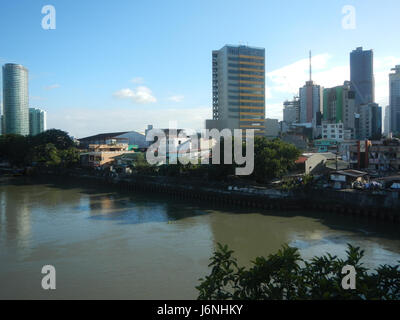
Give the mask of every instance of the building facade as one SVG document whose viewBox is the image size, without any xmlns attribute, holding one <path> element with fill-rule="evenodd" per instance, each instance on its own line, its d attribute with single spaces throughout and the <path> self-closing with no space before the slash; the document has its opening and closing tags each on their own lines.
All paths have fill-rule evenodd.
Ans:
<svg viewBox="0 0 400 320">
<path fill-rule="evenodd" d="M 269 118 L 265 119 L 265 128 L 266 126 L 265 135 L 266 137 L 271 139 L 276 138 L 280 135 L 280 127 L 279 120 L 277 119 L 267 119 Z"/>
<path fill-rule="evenodd" d="M 356 136 L 356 125 L 355 116 L 357 112 L 355 102 L 355 92 L 351 90 L 350 82 L 345 82 L 343 86 L 339 86 L 332 88 L 328 88 L 324 89 L 323 100 L 323 121 L 331 123 L 343 123 L 343 130 L 351 130 L 351 138 L 353 138 Z"/>
<path fill-rule="evenodd" d="M 359 47 L 350 53 L 350 78 L 352 89 L 355 93 L 356 107 L 359 107 L 360 105 L 364 105 L 375 102 L 375 85 L 373 69 L 373 50 L 365 50 L 361 47 Z"/>
<path fill-rule="evenodd" d="M 384 126 L 384 134 L 385 136 L 389 136 L 389 134 L 391 131 L 391 110 L 390 105 L 389 105 L 385 107 L 385 111 Z"/>
<path fill-rule="evenodd" d="M 353 168 L 360 169 L 368 169 L 380 171 L 395 171 L 400 170 L 400 139 L 385 139 L 387 140 L 371 141 L 367 140 L 358 142 L 357 145 L 350 147 L 350 163 Z"/>
<path fill-rule="evenodd" d="M 15 64 L 5 64 L 2 69 L 3 73 L 3 97 L 4 119 L 4 128 L 3 132 L 9 134 L 14 134 L 29 135 L 29 104 L 28 81 L 28 70 L 21 65 Z"/>
<path fill-rule="evenodd" d="M 300 121 L 300 102 L 299 97 L 294 97 L 294 99 L 290 101 L 288 100 L 284 102 L 283 117 L 283 121 L 287 124 L 289 125 L 293 123 L 299 123 Z"/>
<path fill-rule="evenodd" d="M 317 128 L 321 126 L 322 115 L 323 95 L 323 89 L 321 86 L 314 84 L 311 80 L 306 82 L 306 85 L 299 89 L 300 109 L 300 123 L 311 123 L 314 133 L 314 137 L 318 136 Z"/>
<path fill-rule="evenodd" d="M 390 85 L 390 95 L 389 100 L 390 106 L 390 132 L 396 134 L 400 134 L 400 65 L 398 65 L 391 71 L 395 71 L 389 75 Z"/>
<path fill-rule="evenodd" d="M 359 134 L 358 139 L 363 140 L 369 139 L 373 140 L 377 140 L 381 139 L 382 131 L 382 108 L 378 104 L 374 103 L 370 103 L 366 105 L 361 105 L 359 109 Z"/>
<path fill-rule="evenodd" d="M 330 140 L 339 141 L 349 140 L 352 139 L 352 134 L 351 130 L 346 130 L 344 125 L 342 122 L 338 123 L 322 122 L 322 139 L 326 139 Z"/>
<path fill-rule="evenodd" d="M 245 46 L 236 46 L 226 45 L 222 49 L 212 52 L 212 82 L 213 104 L 213 120 L 206 120 L 206 129 L 212 129 L 254 129 L 256 135 L 264 135 L 265 131 L 265 49 Z"/>
<path fill-rule="evenodd" d="M 46 115 L 47 117 L 46 111 L 39 109 L 33 108 L 29 108 L 29 134 L 33 136 L 37 135 L 38 134 L 47 130 L 47 126 L 46 121 L 47 123 Z"/>
</svg>

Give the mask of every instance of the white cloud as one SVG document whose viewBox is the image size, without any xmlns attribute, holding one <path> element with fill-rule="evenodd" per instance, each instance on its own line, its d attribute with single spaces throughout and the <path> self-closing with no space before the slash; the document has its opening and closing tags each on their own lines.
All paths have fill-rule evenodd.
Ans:
<svg viewBox="0 0 400 320">
<path fill-rule="evenodd" d="M 171 101 L 176 102 L 178 103 L 183 101 L 184 100 L 184 96 L 182 95 L 175 95 L 168 97 L 168 100 Z"/>
<path fill-rule="evenodd" d="M 136 77 L 132 79 L 131 78 L 131 82 L 135 84 L 142 84 L 144 83 L 144 79 L 141 77 Z"/>
<path fill-rule="evenodd" d="M 122 89 L 114 93 L 114 97 L 121 99 L 129 99 L 136 103 L 143 104 L 155 103 L 157 100 L 153 95 L 151 90 L 147 87 L 143 86 L 140 86 L 132 90 L 128 88 Z"/>
<path fill-rule="evenodd" d="M 45 86 L 44 89 L 47 90 L 52 90 L 60 87 L 60 85 L 58 84 L 51 84 L 53 85 Z"/>
<path fill-rule="evenodd" d="M 157 108 L 143 108 L 145 109 L 131 108 L 97 109 L 96 111 L 86 108 L 66 108 L 55 113 L 48 112 L 48 128 L 59 128 L 68 132 L 72 135 L 79 138 L 104 132 L 113 132 L 135 130 L 144 132 L 148 124 L 152 124 L 156 127 L 168 127 L 170 121 L 176 121 L 179 128 L 191 128 L 197 130 L 204 128 L 205 119 L 210 119 L 212 112 L 210 106 L 203 106 L 189 109 L 183 108 L 167 108 L 163 109 Z"/>
</svg>

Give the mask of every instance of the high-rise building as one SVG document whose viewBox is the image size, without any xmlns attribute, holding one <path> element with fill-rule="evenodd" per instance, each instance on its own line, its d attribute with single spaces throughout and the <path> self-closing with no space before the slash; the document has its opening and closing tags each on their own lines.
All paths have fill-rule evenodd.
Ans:
<svg viewBox="0 0 400 320">
<path fill-rule="evenodd" d="M 284 102 L 283 117 L 283 121 L 288 124 L 297 123 L 299 123 L 300 119 L 300 102 L 299 97 L 294 97 L 294 99 L 290 101 L 288 101 L 288 100 Z"/>
<path fill-rule="evenodd" d="M 213 120 L 206 120 L 206 129 L 254 129 L 256 135 L 264 135 L 265 131 L 265 49 L 246 46 L 238 46 L 226 45 L 222 49 L 212 52 L 212 75 L 213 109 Z"/>
<path fill-rule="evenodd" d="M 390 116 L 391 110 L 390 105 L 389 105 L 385 107 L 385 111 L 384 128 L 384 135 L 387 136 L 388 136 L 391 131 L 390 126 L 391 128 L 390 123 L 391 121 Z"/>
<path fill-rule="evenodd" d="M 374 103 L 370 103 L 368 104 L 360 106 L 359 133 L 358 139 L 363 140 L 369 139 L 372 140 L 377 140 L 381 139 L 382 131 L 382 108 L 378 104 Z"/>
<path fill-rule="evenodd" d="M 45 131 L 46 131 L 46 111 L 39 109 L 33 108 L 29 108 L 29 134 L 33 136 Z"/>
<path fill-rule="evenodd" d="M 390 85 L 390 99 L 389 103 L 390 107 L 390 132 L 393 132 L 395 134 L 400 134 L 400 65 L 398 65 L 391 70 L 395 72 L 389 75 Z"/>
<path fill-rule="evenodd" d="M 343 123 L 344 130 L 349 130 L 353 133 L 351 135 L 354 139 L 356 129 L 355 131 L 356 126 L 355 121 L 355 115 L 357 112 L 355 105 L 355 92 L 351 90 L 350 82 L 346 81 L 343 86 L 339 86 L 332 88 L 328 88 L 324 89 L 323 100 L 323 120 L 328 123 Z"/>
<path fill-rule="evenodd" d="M 312 81 L 311 56 L 311 51 L 310 53 L 310 78 L 303 87 L 299 89 L 300 107 L 300 123 L 306 124 L 311 124 L 313 131 L 314 138 L 320 134 L 319 130 L 321 126 L 322 115 L 323 95 L 323 88 Z"/>
<path fill-rule="evenodd" d="M 365 105 L 370 103 L 375 102 L 375 85 L 373 69 L 373 50 L 365 50 L 361 47 L 359 47 L 350 53 L 350 79 L 353 91 L 355 91 L 356 97 L 356 109 L 361 105 Z"/>
<path fill-rule="evenodd" d="M 28 112 L 29 105 L 28 82 L 28 70 L 21 65 L 15 64 L 5 64 L 2 69 L 3 71 L 3 97 L 4 119 L 4 128 L 3 132 L 8 134 L 12 133 L 14 134 L 29 135 L 29 110 Z"/>
<path fill-rule="evenodd" d="M 4 134 L 3 133 L 3 126 L 4 128 L 3 121 L 3 107 L 1 99 L 0 102 L 0 135 Z"/>
</svg>

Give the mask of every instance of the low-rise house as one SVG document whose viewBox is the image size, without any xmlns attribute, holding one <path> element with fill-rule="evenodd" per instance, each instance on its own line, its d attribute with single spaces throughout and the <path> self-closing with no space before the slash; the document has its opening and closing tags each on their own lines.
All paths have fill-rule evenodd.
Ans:
<svg viewBox="0 0 400 320">
<path fill-rule="evenodd" d="M 353 169 L 364 169 L 375 170 L 379 172 L 394 171 L 400 170 L 400 139 L 384 139 L 386 140 L 374 141 L 360 141 L 354 146 L 350 146 L 350 163 Z"/>
<path fill-rule="evenodd" d="M 135 153 L 135 151 L 131 151 L 128 144 L 103 144 L 105 145 L 90 144 L 87 151 L 80 154 L 81 159 L 81 163 L 83 166 L 94 167 L 100 167 L 113 162 L 115 157 L 124 154 Z"/>
<path fill-rule="evenodd" d="M 348 189 L 352 188 L 358 183 L 361 185 L 365 184 L 368 180 L 368 173 L 360 171 L 354 170 L 340 170 L 330 174 L 330 180 L 332 183 L 332 187 L 336 189 Z"/>
</svg>

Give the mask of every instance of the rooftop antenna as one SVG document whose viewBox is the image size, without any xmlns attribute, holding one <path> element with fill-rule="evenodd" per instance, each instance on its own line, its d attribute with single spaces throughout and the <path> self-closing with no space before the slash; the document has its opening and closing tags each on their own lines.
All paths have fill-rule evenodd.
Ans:
<svg viewBox="0 0 400 320">
<path fill-rule="evenodd" d="M 310 49 L 309 54 L 309 68 L 310 82 L 312 81 L 312 54 Z"/>
</svg>

